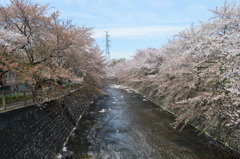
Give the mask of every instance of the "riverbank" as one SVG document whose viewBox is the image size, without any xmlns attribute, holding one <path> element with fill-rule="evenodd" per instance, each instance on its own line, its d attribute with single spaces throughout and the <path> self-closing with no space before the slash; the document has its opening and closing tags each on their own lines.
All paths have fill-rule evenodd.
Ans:
<svg viewBox="0 0 240 159">
<path fill-rule="evenodd" d="M 200 133 L 204 134 L 228 148 L 227 151 L 229 150 L 236 154 L 235 156 L 240 159 L 240 131 L 239 126 L 232 129 L 222 124 L 220 118 L 213 118 L 211 122 L 206 122 L 203 117 L 201 121 L 199 118 L 195 119 L 191 119 L 193 120 L 179 121 L 182 122 L 177 124 L 177 129 L 180 129 L 179 130 L 183 128 L 187 125 L 191 125 L 198 129 Z M 148 81 L 129 82 L 129 81 L 122 84 L 126 85 L 129 89 L 130 88 L 141 94 L 148 99 L 155 103 L 161 107 L 165 110 L 172 114 L 176 117 L 177 121 L 180 116 L 187 114 L 186 112 L 195 109 L 195 112 L 192 112 L 192 113 L 196 113 L 199 109 L 198 106 L 194 106 L 189 110 L 185 109 L 185 110 L 171 106 L 175 104 L 174 102 L 177 97 L 180 98 L 184 98 L 189 95 L 188 92 L 184 94 L 183 90 L 181 90 L 181 88 L 175 92 L 166 92 L 162 94 L 167 94 L 170 96 L 164 96 L 160 94 L 155 94 L 152 92 L 158 92 L 158 87 L 156 86 L 152 86 L 152 84 L 147 82 Z M 203 112 L 199 111 L 199 116 L 204 116 Z M 176 121 L 175 122 L 171 123 L 176 126 Z M 191 111 L 187 113 L 190 115 L 191 116 Z"/>
<path fill-rule="evenodd" d="M 55 158 L 56 156 L 62 148 L 67 138 L 76 125 L 79 120 L 80 116 L 84 114 L 86 109 L 89 107 L 93 100 L 99 96 L 100 92 L 96 91 L 96 88 L 87 85 L 80 88 L 76 91 L 69 94 L 59 99 L 58 99 L 43 103 L 44 104 L 40 106 L 34 105 L 27 107 L 14 110 L 0 114 L 0 139 L 1 143 L 0 150 L 0 155 L 2 159 L 16 158 L 21 159 L 34 159 L 32 158 L 44 159 L 49 158 L 47 159 Z"/>
</svg>

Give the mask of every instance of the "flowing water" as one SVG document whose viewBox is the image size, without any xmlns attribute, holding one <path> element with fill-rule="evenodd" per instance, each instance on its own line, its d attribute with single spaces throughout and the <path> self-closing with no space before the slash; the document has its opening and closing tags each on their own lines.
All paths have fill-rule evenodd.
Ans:
<svg viewBox="0 0 240 159">
<path fill-rule="evenodd" d="M 124 90 L 111 88 L 106 90 L 110 95 L 95 103 L 82 118 L 74 132 L 66 145 L 68 150 L 74 153 L 75 158 L 110 159 L 221 159 L 234 158 L 221 149 L 215 142 L 204 136 L 198 134 L 194 128 L 188 126 L 181 131 L 173 129 L 171 125 L 174 121 L 174 117 L 170 114 L 151 102 L 145 99 L 140 95 L 135 93 L 129 93 Z"/>
</svg>

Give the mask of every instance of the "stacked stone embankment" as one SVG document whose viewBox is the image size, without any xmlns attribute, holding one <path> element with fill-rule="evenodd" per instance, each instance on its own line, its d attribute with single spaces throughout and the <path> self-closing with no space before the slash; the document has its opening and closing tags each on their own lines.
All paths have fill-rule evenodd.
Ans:
<svg viewBox="0 0 240 159">
<path fill-rule="evenodd" d="M 10 158 L 19 159 L 31 159 L 35 158 L 42 159 L 49 159 L 54 158 L 61 149 L 67 137 L 75 126 L 79 118 L 85 111 L 89 105 L 94 95 L 90 93 L 83 90 L 79 90 L 61 99 L 56 100 L 45 103 L 40 107 L 35 105 L 23 108 L 0 114 L 0 153 L 1 159 L 12 159 Z"/>
</svg>

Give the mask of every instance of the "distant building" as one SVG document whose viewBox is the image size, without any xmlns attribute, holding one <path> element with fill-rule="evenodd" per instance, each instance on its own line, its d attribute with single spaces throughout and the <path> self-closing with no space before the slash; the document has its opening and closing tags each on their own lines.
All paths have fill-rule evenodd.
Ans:
<svg viewBox="0 0 240 159">
<path fill-rule="evenodd" d="M 0 70 L 0 80 L 3 84 L 5 86 L 9 86 L 17 84 L 17 80 L 16 73 L 15 73 L 11 71 L 4 71 Z"/>
<path fill-rule="evenodd" d="M 16 86 L 18 84 L 17 81 L 16 74 L 14 72 L 10 71 L 6 71 L 0 70 L 0 91 L 6 90 L 4 91 L 10 91 L 12 87 Z"/>
<path fill-rule="evenodd" d="M 0 70 L 0 91 L 7 91 L 16 92 L 14 93 L 19 92 L 26 91 L 28 89 L 26 85 L 23 83 L 19 83 L 17 79 L 17 74 L 11 71 L 6 71 Z"/>
</svg>

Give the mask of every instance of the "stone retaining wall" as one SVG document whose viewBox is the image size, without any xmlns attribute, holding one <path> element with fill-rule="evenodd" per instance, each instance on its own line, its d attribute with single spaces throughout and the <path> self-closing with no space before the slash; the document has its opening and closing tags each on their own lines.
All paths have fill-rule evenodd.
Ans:
<svg viewBox="0 0 240 159">
<path fill-rule="evenodd" d="M 49 159 L 54 158 L 61 149 L 66 138 L 74 127 L 78 119 L 84 112 L 89 105 L 92 97 L 87 96 L 86 94 L 82 94 L 78 92 L 76 92 L 61 99 L 44 103 L 44 105 L 40 107 L 34 105 L 25 108 L 19 109 L 4 113 L 0 113 L 0 158 L 3 159 L 43 159 Z"/>
</svg>

